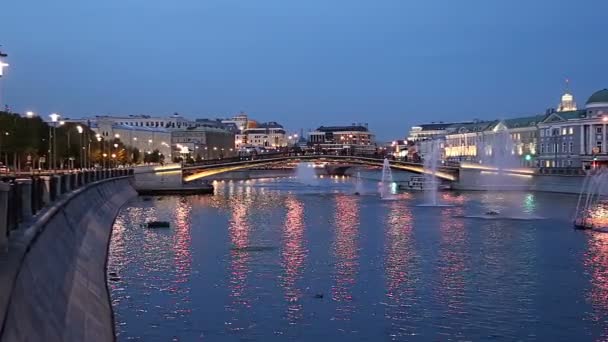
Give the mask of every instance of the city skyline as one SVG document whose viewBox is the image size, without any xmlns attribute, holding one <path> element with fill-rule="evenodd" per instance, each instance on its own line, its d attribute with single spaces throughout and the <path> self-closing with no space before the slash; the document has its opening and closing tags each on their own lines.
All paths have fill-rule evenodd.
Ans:
<svg viewBox="0 0 608 342">
<path fill-rule="evenodd" d="M 350 2 L 348 7 L 314 1 L 303 4 L 284 4 L 274 1 L 262 1 L 255 4 L 184 1 L 178 5 L 157 1 L 120 3 L 112 1 L 91 5 L 73 1 L 64 1 L 60 4 L 6 4 L 7 18 L 2 43 L 9 65 L 1 81 L 0 100 L 18 112 L 61 113 L 69 117 L 108 114 L 148 114 L 161 116 L 177 112 L 189 118 L 230 116 L 243 110 L 261 121 L 278 121 L 290 129 L 313 129 L 320 124 L 344 124 L 368 122 L 380 141 L 404 136 L 410 126 L 421 122 L 505 118 L 543 113 L 548 107 L 555 107 L 564 88 L 563 79 L 572 79 L 571 90 L 579 103 L 598 89 L 606 88 L 606 74 L 601 67 L 608 48 L 596 42 L 602 30 L 601 14 L 608 10 L 608 3 L 588 0 L 586 7 L 564 2 L 539 1 L 532 4 L 518 1 L 507 4 L 461 4 L 457 8 L 438 1 L 421 4 L 404 4 L 393 0 L 374 4 L 363 1 Z"/>
</svg>

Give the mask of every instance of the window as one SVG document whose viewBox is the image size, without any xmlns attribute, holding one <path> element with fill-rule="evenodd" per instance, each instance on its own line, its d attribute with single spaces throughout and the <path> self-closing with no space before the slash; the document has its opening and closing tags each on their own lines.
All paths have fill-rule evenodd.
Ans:
<svg viewBox="0 0 608 342">
<path fill-rule="evenodd" d="M 567 133 L 567 129 L 566 128 L 562 128 L 562 135 L 566 135 Z"/>
<path fill-rule="evenodd" d="M 596 144 L 597 149 L 597 153 L 602 153 L 602 143 L 601 141 L 597 141 Z"/>
<path fill-rule="evenodd" d="M 600 126 L 598 127 L 596 127 L 596 134 L 601 134 L 602 132 L 602 127 Z"/>
<path fill-rule="evenodd" d="M 572 165 L 572 160 L 569 159 L 567 162 L 568 162 L 568 166 L 571 167 Z"/>
<path fill-rule="evenodd" d="M 545 153 L 545 145 L 541 143 L 540 146 L 540 153 L 543 154 Z"/>
<path fill-rule="evenodd" d="M 540 137 L 544 137 L 545 136 L 545 132 L 544 129 L 541 129 L 540 132 Z"/>
<path fill-rule="evenodd" d="M 569 133 L 570 135 L 574 134 L 573 129 L 573 127 L 569 127 Z"/>
<path fill-rule="evenodd" d="M 574 144 L 575 143 L 571 142 L 569 144 L 569 153 L 573 153 L 574 148 Z"/>
<path fill-rule="evenodd" d="M 552 134 L 554 136 L 558 136 L 559 134 L 559 130 L 560 129 L 557 128 L 553 129 Z"/>
<path fill-rule="evenodd" d="M 562 145 L 562 153 L 566 153 L 567 152 L 566 147 L 566 142 L 563 142 Z"/>
</svg>

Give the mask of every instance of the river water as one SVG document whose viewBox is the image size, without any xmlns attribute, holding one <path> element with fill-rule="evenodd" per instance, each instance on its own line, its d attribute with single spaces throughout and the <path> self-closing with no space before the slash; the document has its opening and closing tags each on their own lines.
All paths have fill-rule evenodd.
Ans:
<svg viewBox="0 0 608 342">
<path fill-rule="evenodd" d="M 178 341 L 378 341 L 519 340 L 588 341 L 608 339 L 608 234 L 574 231 L 571 222 L 577 196 L 542 193 L 441 192 L 441 201 L 454 206 L 438 208 L 416 206 L 424 201 L 423 193 L 398 194 L 390 201 L 379 199 L 375 182 L 365 182 L 362 196 L 354 196 L 354 180 L 339 178 L 303 184 L 294 179 L 269 179 L 217 183 L 215 196 L 139 198 L 125 205 L 115 222 L 108 261 L 109 283 L 119 340 Z M 148 220 L 170 220 L 170 229 L 146 229 L 140 225 Z M 491 210 L 501 212 L 495 219 L 470 218 Z"/>
</svg>

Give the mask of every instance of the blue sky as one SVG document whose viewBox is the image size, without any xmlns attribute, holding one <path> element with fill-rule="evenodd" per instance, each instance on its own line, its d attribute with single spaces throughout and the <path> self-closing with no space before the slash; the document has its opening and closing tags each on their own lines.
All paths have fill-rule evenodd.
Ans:
<svg viewBox="0 0 608 342">
<path fill-rule="evenodd" d="M 556 106 L 566 77 L 572 79 L 572 89 L 580 105 L 596 90 L 608 87 L 607 0 L 564 1 L 560 0 L 420 0 L 311 0 L 301 1 L 279 0 L 112 0 L 94 1 L 72 0 L 5 0 L 0 6 L 3 15 L 0 39 L 11 65 L 2 81 L 2 101 L 17 111 L 31 110 L 46 114 L 56 111 L 72 117 L 102 114 L 141 114 L 165 115 L 178 112 L 190 117 L 221 117 L 244 111 L 260 121 L 277 120 L 290 129 L 311 128 L 324 124 L 367 122 L 381 140 L 404 136 L 410 125 L 425 122 L 509 117 L 543 112 L 547 107 Z"/>
</svg>

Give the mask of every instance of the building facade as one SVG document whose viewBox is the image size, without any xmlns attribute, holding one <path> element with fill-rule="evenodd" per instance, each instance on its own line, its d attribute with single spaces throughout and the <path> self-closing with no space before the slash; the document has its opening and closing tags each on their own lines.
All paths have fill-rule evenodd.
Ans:
<svg viewBox="0 0 608 342">
<path fill-rule="evenodd" d="M 221 127 L 201 126 L 176 130 L 171 131 L 171 144 L 174 156 L 179 156 L 183 159 L 191 158 L 197 160 L 224 158 L 235 156 L 234 133 Z"/>
<path fill-rule="evenodd" d="M 97 133 L 100 140 L 110 142 L 119 139 L 124 145 L 138 149 L 142 153 L 150 153 L 157 149 L 167 160 L 171 160 L 172 154 L 172 150 L 170 145 L 171 141 L 171 133 L 168 129 L 160 127 L 133 126 L 120 124 L 112 120 L 107 120 L 104 118 L 100 118 L 90 124 L 91 129 Z"/>
<path fill-rule="evenodd" d="M 539 125 L 540 147 L 539 166 L 545 168 L 589 168 L 608 165 L 608 134 L 607 130 L 608 120 L 608 89 L 604 89 L 594 93 L 587 101 L 584 109 L 569 111 L 559 111 L 551 114 Z"/>
<path fill-rule="evenodd" d="M 354 124 L 350 126 L 330 126 L 328 127 L 322 126 L 315 130 L 308 133 L 309 141 L 309 145 L 316 150 L 329 153 L 344 154 L 366 154 L 370 155 L 376 153 L 376 146 L 374 140 L 374 135 L 369 130 L 367 125 L 361 124 L 358 125 Z"/>
</svg>

